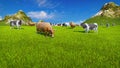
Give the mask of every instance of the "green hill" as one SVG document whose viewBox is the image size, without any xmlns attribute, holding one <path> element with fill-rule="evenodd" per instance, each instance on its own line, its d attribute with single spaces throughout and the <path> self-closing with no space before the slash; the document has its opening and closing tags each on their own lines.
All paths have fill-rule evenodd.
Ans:
<svg viewBox="0 0 120 68">
<path fill-rule="evenodd" d="M 99 12 L 89 19 L 84 22 L 87 23 L 91 23 L 95 22 L 99 24 L 104 23 L 104 24 L 108 23 L 113 24 L 111 23 L 120 24 L 119 20 L 120 22 L 120 6 L 114 3 L 115 2 L 110 2 L 108 3 L 107 3 L 101 8 Z"/>
<path fill-rule="evenodd" d="M 104 24 L 108 23 L 111 24 L 115 23 L 116 25 L 120 25 L 120 18 L 113 18 L 100 16 L 95 16 L 97 17 L 93 17 L 85 21 L 85 23 L 93 23 Z"/>
<path fill-rule="evenodd" d="M 24 21 L 26 25 L 28 22 L 28 21 L 32 21 L 32 19 L 25 14 L 26 13 L 21 10 L 18 11 L 18 12 L 12 15 L 6 15 L 3 20 L 5 22 L 9 22 L 7 21 L 11 19 L 14 20 L 18 20 L 19 19 Z"/>
<path fill-rule="evenodd" d="M 0 21 L 0 26 L 4 26 L 9 25 L 4 22 L 4 21 Z"/>
</svg>

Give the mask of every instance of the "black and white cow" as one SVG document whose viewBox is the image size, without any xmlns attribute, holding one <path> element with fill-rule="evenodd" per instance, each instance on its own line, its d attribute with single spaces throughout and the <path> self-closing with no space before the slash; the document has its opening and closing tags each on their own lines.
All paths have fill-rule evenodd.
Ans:
<svg viewBox="0 0 120 68">
<path fill-rule="evenodd" d="M 112 23 L 112 26 L 115 26 L 115 23 Z"/>
<path fill-rule="evenodd" d="M 89 30 L 93 30 L 97 32 L 98 30 L 98 24 L 96 23 L 86 24 L 88 23 L 81 23 L 81 25 L 85 30 L 85 32 L 89 32 Z"/>
<path fill-rule="evenodd" d="M 11 28 L 18 27 L 16 28 L 20 29 L 22 24 L 22 20 L 12 20 L 8 22 L 10 22 L 10 26 Z"/>
<path fill-rule="evenodd" d="M 111 26 L 110 25 L 108 22 L 106 25 L 107 28 Z"/>
<path fill-rule="evenodd" d="M 62 26 L 67 26 L 65 27 L 69 26 L 69 23 L 65 22 L 67 23 L 63 23 Z"/>
</svg>

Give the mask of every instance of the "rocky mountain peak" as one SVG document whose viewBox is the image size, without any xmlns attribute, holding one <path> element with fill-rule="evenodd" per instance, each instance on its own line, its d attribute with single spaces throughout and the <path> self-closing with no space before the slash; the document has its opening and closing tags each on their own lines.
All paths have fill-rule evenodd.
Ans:
<svg viewBox="0 0 120 68">
<path fill-rule="evenodd" d="M 99 12 L 92 17 L 98 16 L 102 16 L 109 17 L 113 18 L 120 17 L 120 6 L 116 4 L 113 2 L 108 2 L 110 3 L 105 3 L 105 5 L 101 8 Z"/>
<path fill-rule="evenodd" d="M 113 8 L 117 8 L 119 6 L 113 2 L 108 2 L 110 3 L 105 3 L 105 5 L 100 9 L 103 10 L 107 10 Z"/>
</svg>

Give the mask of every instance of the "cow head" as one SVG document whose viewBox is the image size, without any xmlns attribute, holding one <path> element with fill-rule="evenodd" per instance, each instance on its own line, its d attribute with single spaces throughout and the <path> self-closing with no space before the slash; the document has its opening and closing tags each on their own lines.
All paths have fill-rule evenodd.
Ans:
<svg viewBox="0 0 120 68">
<path fill-rule="evenodd" d="M 81 23 L 80 25 L 84 28 L 88 27 L 87 26 L 86 23 Z"/>
<path fill-rule="evenodd" d="M 54 37 L 54 30 L 50 30 L 49 32 L 51 37 Z"/>
</svg>

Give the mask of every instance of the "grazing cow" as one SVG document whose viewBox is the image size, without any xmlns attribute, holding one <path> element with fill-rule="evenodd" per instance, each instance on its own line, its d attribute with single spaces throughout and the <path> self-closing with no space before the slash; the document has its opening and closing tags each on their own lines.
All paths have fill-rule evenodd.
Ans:
<svg viewBox="0 0 120 68">
<path fill-rule="evenodd" d="M 111 26 L 110 25 L 108 22 L 106 25 L 107 28 Z"/>
<path fill-rule="evenodd" d="M 57 26 L 62 26 L 62 24 L 57 24 Z"/>
<path fill-rule="evenodd" d="M 92 30 L 97 31 L 98 27 L 98 24 L 96 23 L 86 24 L 88 23 L 81 23 L 81 25 L 85 30 L 85 32 L 89 32 L 89 30 Z"/>
<path fill-rule="evenodd" d="M 112 23 L 112 26 L 115 26 L 115 23 Z"/>
<path fill-rule="evenodd" d="M 51 26 L 56 26 L 56 24 L 54 23 L 50 23 Z"/>
<path fill-rule="evenodd" d="M 67 26 L 67 24 L 65 23 L 63 23 L 62 26 Z"/>
<path fill-rule="evenodd" d="M 65 27 L 69 26 L 69 23 L 63 23 L 62 26 L 67 26 Z"/>
<path fill-rule="evenodd" d="M 15 26 L 19 29 L 20 29 L 22 24 L 22 20 L 11 20 L 10 23 L 11 28 L 14 28 Z"/>
<path fill-rule="evenodd" d="M 39 24 L 38 22 L 36 26 L 37 32 L 41 32 L 45 33 L 45 36 L 50 35 L 48 36 L 54 37 L 54 32 L 51 25 L 50 24 L 50 23 L 43 22 L 39 22 Z"/>
<path fill-rule="evenodd" d="M 75 28 L 76 26 L 76 24 L 72 22 L 70 22 L 70 24 L 71 28 Z"/>
</svg>

